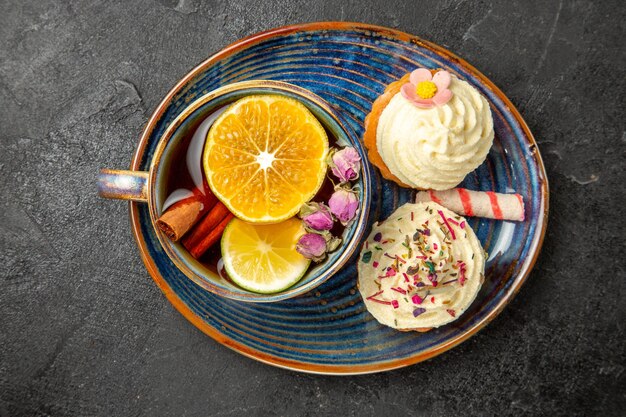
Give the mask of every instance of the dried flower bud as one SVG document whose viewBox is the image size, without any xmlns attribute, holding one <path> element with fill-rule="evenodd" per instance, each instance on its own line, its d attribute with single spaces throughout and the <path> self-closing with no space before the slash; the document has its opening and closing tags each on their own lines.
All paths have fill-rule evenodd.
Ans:
<svg viewBox="0 0 626 417">
<path fill-rule="evenodd" d="M 358 178 L 361 165 L 360 163 L 361 159 L 355 148 L 351 147 L 347 147 L 334 152 L 329 159 L 329 165 L 334 176 L 338 178 L 342 183 L 354 180 Z"/>
<path fill-rule="evenodd" d="M 359 202 L 356 194 L 354 191 L 345 189 L 340 187 L 336 189 L 336 190 L 330 198 L 328 203 L 330 210 L 335 217 L 345 226 L 354 218 L 359 206 Z"/>
<path fill-rule="evenodd" d="M 342 239 L 331 235 L 327 240 L 327 252 L 332 252 L 336 250 L 340 245 L 342 243 Z"/>
<path fill-rule="evenodd" d="M 326 239 L 322 236 L 318 234 L 314 233 L 307 233 L 300 237 L 297 243 L 296 248 L 297 252 L 304 256 L 306 258 L 311 259 L 318 262 L 324 258 L 326 253 Z"/>
<path fill-rule="evenodd" d="M 312 202 L 304 205 L 301 209 L 299 215 L 307 228 L 318 231 L 329 230 L 333 228 L 334 220 L 329 208 L 325 204 L 321 203 Z"/>
</svg>

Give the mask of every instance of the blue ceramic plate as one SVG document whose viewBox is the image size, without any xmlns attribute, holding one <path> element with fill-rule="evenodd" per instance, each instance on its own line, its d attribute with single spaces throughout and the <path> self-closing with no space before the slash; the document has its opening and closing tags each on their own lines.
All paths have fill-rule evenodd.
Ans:
<svg viewBox="0 0 626 417">
<path fill-rule="evenodd" d="M 164 253 L 151 223 L 147 205 L 131 203 L 132 226 L 145 263 L 152 277 L 175 307 L 196 326 L 219 342 L 247 356 L 274 365 L 312 373 L 349 374 L 376 372 L 407 366 L 434 356 L 464 341 L 494 318 L 521 287 L 536 259 L 544 236 L 547 217 L 548 191 L 547 179 L 535 141 L 518 112 L 497 87 L 471 66 L 442 48 L 401 32 L 362 24 L 327 22 L 280 28 L 241 40 L 208 59 L 179 82 L 159 106 L 145 128 L 131 167 L 135 170 L 147 170 L 159 139 L 168 125 L 190 101 L 222 85 L 242 80 L 265 79 L 285 81 L 309 89 L 335 106 L 344 122 L 360 136 L 363 131 L 363 121 L 373 102 L 383 91 L 386 85 L 417 67 L 444 68 L 478 88 L 491 104 L 496 132 L 494 144 L 485 163 L 466 178 L 462 186 L 470 189 L 520 193 L 526 204 L 526 221 L 518 223 L 471 218 L 470 223 L 488 253 L 485 282 L 475 302 L 456 322 L 426 333 L 401 332 L 382 326 L 367 312 L 356 288 L 356 254 L 336 275 L 312 292 L 290 300 L 267 304 L 250 304 L 224 298 L 204 290 L 179 271 Z M 413 199 L 415 193 L 382 179 L 376 170 L 372 168 L 372 199 L 368 222 L 384 219 L 400 205 Z"/>
</svg>

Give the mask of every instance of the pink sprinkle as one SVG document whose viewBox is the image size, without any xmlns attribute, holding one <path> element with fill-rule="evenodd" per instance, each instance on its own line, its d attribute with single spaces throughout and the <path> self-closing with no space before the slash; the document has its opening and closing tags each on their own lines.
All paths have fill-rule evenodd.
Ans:
<svg viewBox="0 0 626 417">
<path fill-rule="evenodd" d="M 381 294 L 385 291 L 382 290 L 374 294 L 371 294 L 373 295 L 367 297 L 368 300 Z"/>
<path fill-rule="evenodd" d="M 451 309 L 447 309 L 446 311 L 453 317 L 457 316 L 456 315 L 456 312 L 455 311 Z"/>
<path fill-rule="evenodd" d="M 438 249 L 438 245 L 435 243 L 433 243 L 434 250 L 437 250 Z"/>
<path fill-rule="evenodd" d="M 388 277 L 395 276 L 396 274 L 396 273 L 395 269 L 391 268 L 388 268 L 386 272 L 386 276 Z"/>
<path fill-rule="evenodd" d="M 435 297 L 433 297 L 435 296 L 431 297 L 431 303 L 434 303 L 435 301 Z"/>
<path fill-rule="evenodd" d="M 385 305 L 391 305 L 392 303 L 388 301 L 379 300 L 374 298 L 368 298 L 370 301 Z"/>
<path fill-rule="evenodd" d="M 376 261 L 374 261 L 372 265 L 373 265 L 374 268 L 378 267 L 379 263 Z"/>
<path fill-rule="evenodd" d="M 457 226 L 459 226 L 459 223 L 453 219 L 451 218 L 446 219 L 451 223 Z"/>
<path fill-rule="evenodd" d="M 399 307 L 399 304 L 397 300 L 392 300 L 391 305 L 392 303 L 393 308 L 396 309 Z"/>
<path fill-rule="evenodd" d="M 466 267 L 465 263 L 461 263 L 460 267 L 459 278 L 459 283 L 462 287 L 463 286 L 466 280 L 465 271 L 466 273 Z"/>
<path fill-rule="evenodd" d="M 425 256 L 416 256 L 416 259 L 429 259 Z"/>
<path fill-rule="evenodd" d="M 454 241 L 456 239 L 455 234 L 453 230 L 448 222 L 446 218 L 441 210 L 438 210 L 439 215 L 440 215 L 443 220 L 445 224 L 449 230 Z"/>
<path fill-rule="evenodd" d="M 406 273 L 402 272 L 404 273 L 402 273 L 404 278 L 405 278 L 405 282 L 410 282 L 410 281 Z"/>
<path fill-rule="evenodd" d="M 399 287 L 395 288 L 396 287 L 391 287 L 391 290 L 395 291 L 404 295 L 406 295 L 406 291 L 403 289 Z"/>
<path fill-rule="evenodd" d="M 377 300 L 379 299 L 373 298 L 383 293 L 383 290 L 380 291 L 368 297 L 366 299 L 380 304 L 386 305 L 390 305 L 392 303 L 387 301 L 381 300 Z"/>
<path fill-rule="evenodd" d="M 464 220 L 460 225 L 461 229 L 464 229 L 466 224 L 466 223 Z"/>
<path fill-rule="evenodd" d="M 425 300 L 418 295 L 416 294 L 412 296 L 412 302 L 417 305 L 420 305 Z"/>
</svg>

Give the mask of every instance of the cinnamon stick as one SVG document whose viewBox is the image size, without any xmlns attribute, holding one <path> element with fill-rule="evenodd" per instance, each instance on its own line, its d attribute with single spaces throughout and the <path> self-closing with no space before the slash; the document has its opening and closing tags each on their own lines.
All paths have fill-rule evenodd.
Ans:
<svg viewBox="0 0 626 417">
<path fill-rule="evenodd" d="M 157 227 L 165 233 L 168 238 L 175 242 L 179 240 L 186 233 L 208 212 L 212 209 L 217 201 L 217 198 L 206 187 L 205 194 L 196 189 L 193 195 L 176 203 L 167 209 L 156 222 Z"/>
<path fill-rule="evenodd" d="M 203 249 L 202 254 L 206 251 L 210 245 L 203 248 L 201 246 L 205 246 L 207 244 L 201 244 L 204 239 L 218 226 L 223 219 L 227 217 L 230 213 L 227 207 L 222 203 L 219 200 L 214 206 L 197 224 L 182 240 L 182 244 L 190 253 L 199 252 L 198 247 Z"/>
<path fill-rule="evenodd" d="M 228 212 L 226 214 L 204 237 L 193 244 L 188 246 L 183 243 L 192 256 L 197 259 L 203 255 L 208 249 L 220 239 L 225 228 L 234 216 L 232 213 Z M 210 213 L 204 218 L 209 217 Z"/>
</svg>

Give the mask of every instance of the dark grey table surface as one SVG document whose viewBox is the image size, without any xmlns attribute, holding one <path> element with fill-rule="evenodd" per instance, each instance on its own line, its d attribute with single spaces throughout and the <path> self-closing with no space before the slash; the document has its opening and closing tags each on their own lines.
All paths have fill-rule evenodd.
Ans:
<svg viewBox="0 0 626 417">
<path fill-rule="evenodd" d="M 0 229 L 0 416 L 159 416 L 320 415 L 503 416 L 507 415 L 618 416 L 626 409 L 624 221 L 626 148 L 625 99 L 625 5 L 619 1 L 402 1 L 398 0 L 334 1 L 218 1 L 170 0 L 126 2 L 1 0 L 0 5 Z M 99 199 L 94 188 L 99 167 L 127 167 L 142 128 L 155 106 L 178 79 L 207 56 L 239 38 L 272 27 L 315 20 L 349 20 L 385 25 L 416 34 L 458 53 L 492 79 L 519 108 L 536 137 L 547 168 L 551 189 L 551 214 L 543 251 L 531 276 L 511 305 L 478 335 L 444 355 L 409 368 L 381 374 L 352 377 L 314 376 L 278 369 L 248 359 L 218 344 L 191 325 L 170 305 L 145 271 L 129 229 L 127 204 Z"/>
</svg>

